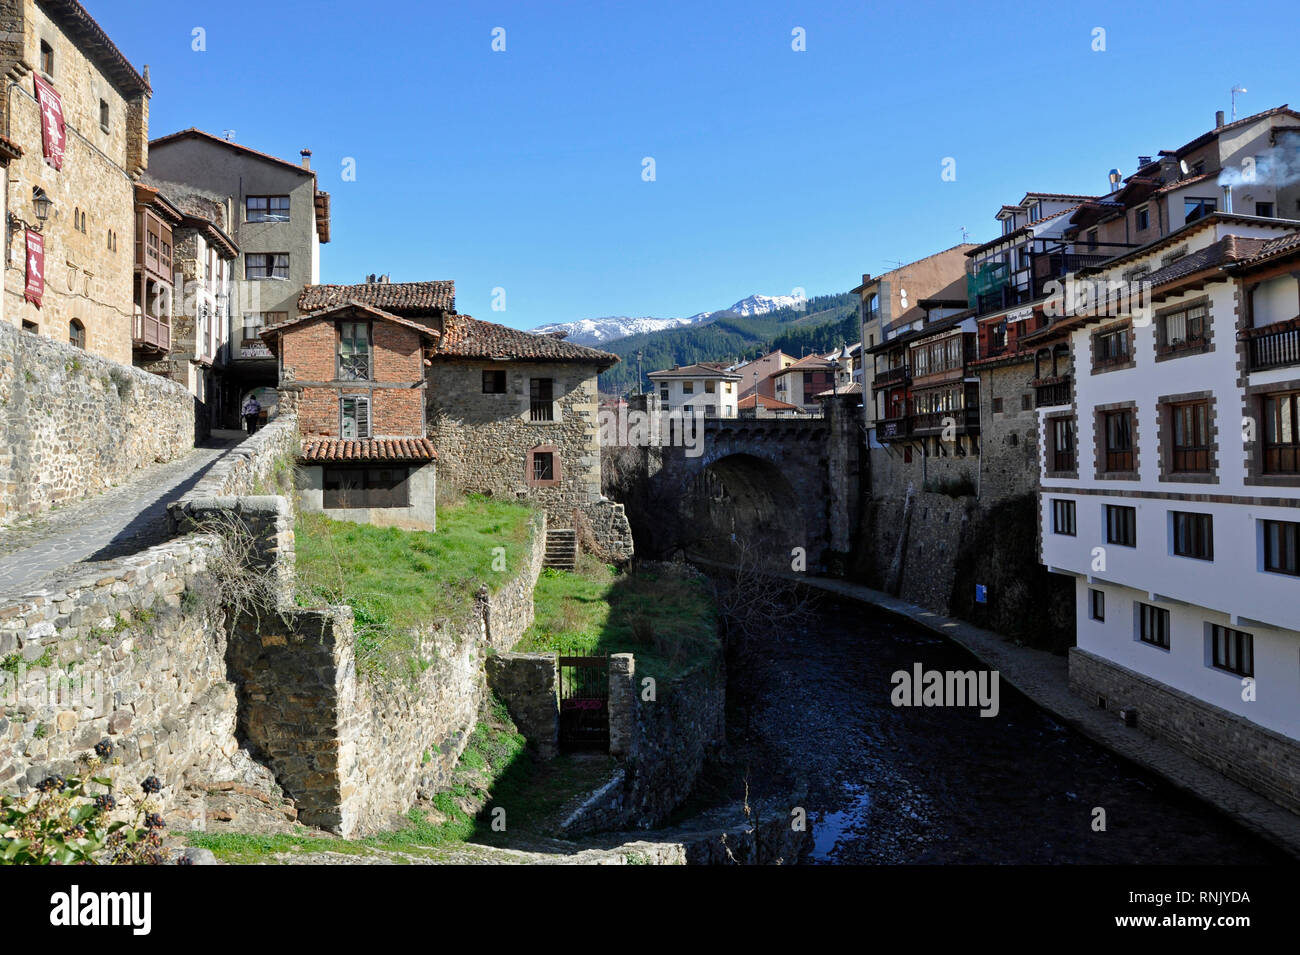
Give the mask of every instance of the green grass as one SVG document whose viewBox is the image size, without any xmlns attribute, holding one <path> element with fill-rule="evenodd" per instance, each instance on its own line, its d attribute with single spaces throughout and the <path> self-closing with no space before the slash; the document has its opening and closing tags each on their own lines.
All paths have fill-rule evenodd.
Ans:
<svg viewBox="0 0 1300 955">
<path fill-rule="evenodd" d="M 637 671 L 666 680 L 710 657 L 718 645 L 716 606 L 711 589 L 705 580 L 685 570 L 666 565 L 650 565 L 619 574 L 613 566 L 585 562 L 576 573 L 549 569 L 543 572 L 535 591 L 535 622 L 515 649 L 521 652 L 557 652 L 568 656 L 626 652 L 636 653 Z"/>
<path fill-rule="evenodd" d="M 298 601 L 301 605 L 346 604 L 353 609 L 357 627 L 358 666 L 367 674 L 414 675 L 426 663 L 414 659 L 412 632 L 417 628 L 466 616 L 481 584 L 495 592 L 522 565 L 529 539 L 532 510 L 521 505 L 472 496 L 438 509 L 436 532 L 408 531 L 332 520 L 319 513 L 301 513 L 296 524 L 296 568 L 299 582 Z"/>
</svg>

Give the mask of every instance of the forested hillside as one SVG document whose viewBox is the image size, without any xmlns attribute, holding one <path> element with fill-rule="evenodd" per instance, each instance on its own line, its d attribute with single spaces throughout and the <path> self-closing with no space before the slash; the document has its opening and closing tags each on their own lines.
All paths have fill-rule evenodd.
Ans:
<svg viewBox="0 0 1300 955">
<path fill-rule="evenodd" d="M 600 376 L 600 391 L 607 393 L 625 393 L 636 390 L 637 367 L 636 354 L 641 351 L 643 373 L 704 361 L 731 363 L 760 356 L 777 348 L 797 358 L 811 352 L 821 352 L 859 341 L 858 297 L 850 293 L 811 297 L 803 309 L 783 308 L 755 317 L 745 317 L 724 313 L 704 324 L 629 336 L 610 343 L 604 349 L 620 356 L 624 361 Z"/>
</svg>

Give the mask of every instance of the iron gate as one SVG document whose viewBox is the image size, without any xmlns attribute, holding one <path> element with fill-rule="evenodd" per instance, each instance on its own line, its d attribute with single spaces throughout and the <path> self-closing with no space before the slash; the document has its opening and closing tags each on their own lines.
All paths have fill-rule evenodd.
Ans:
<svg viewBox="0 0 1300 955">
<path fill-rule="evenodd" d="M 607 750 L 609 743 L 609 716 L 608 707 L 609 685 L 607 656 L 560 656 L 559 660 L 560 700 L 559 743 L 563 749 L 592 749 Z"/>
</svg>

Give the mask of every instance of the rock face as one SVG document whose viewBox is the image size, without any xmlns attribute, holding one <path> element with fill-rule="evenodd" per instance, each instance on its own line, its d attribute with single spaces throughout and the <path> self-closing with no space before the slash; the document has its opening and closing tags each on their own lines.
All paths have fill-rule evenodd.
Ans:
<svg viewBox="0 0 1300 955">
<path fill-rule="evenodd" d="M 41 513 L 53 507 L 117 485 L 139 467 L 176 458 L 192 450 L 195 434 L 194 399 L 185 388 L 167 379 L 93 355 L 72 345 L 22 331 L 0 321 L 0 482 L 0 522 Z"/>
</svg>

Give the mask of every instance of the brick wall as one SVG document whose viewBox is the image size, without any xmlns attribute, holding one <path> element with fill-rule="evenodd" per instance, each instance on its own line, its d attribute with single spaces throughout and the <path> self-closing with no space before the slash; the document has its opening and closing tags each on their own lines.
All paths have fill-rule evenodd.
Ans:
<svg viewBox="0 0 1300 955">
<path fill-rule="evenodd" d="M 340 423 L 339 397 L 352 394 L 371 397 L 371 434 L 376 437 L 424 435 L 423 353 L 420 333 L 386 321 L 373 321 L 373 381 L 326 387 L 310 384 L 336 381 L 337 331 L 334 319 L 315 321 L 309 320 L 285 330 L 281 343 L 286 381 L 296 382 L 301 391 L 299 413 L 300 425 L 303 435 L 339 436 Z M 375 383 L 398 387 L 374 387 Z"/>
</svg>

